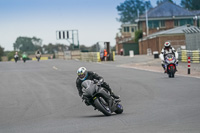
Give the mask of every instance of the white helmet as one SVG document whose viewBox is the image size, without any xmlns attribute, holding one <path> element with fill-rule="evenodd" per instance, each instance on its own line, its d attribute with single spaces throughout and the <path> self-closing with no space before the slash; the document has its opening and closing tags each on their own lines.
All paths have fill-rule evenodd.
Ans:
<svg viewBox="0 0 200 133">
<path fill-rule="evenodd" d="M 87 69 L 85 67 L 81 67 L 77 70 L 77 74 L 80 80 L 85 80 L 87 78 L 88 74 Z"/>
<path fill-rule="evenodd" d="M 171 43 L 169 42 L 165 42 L 164 44 L 165 48 L 167 48 L 171 46 Z"/>
</svg>

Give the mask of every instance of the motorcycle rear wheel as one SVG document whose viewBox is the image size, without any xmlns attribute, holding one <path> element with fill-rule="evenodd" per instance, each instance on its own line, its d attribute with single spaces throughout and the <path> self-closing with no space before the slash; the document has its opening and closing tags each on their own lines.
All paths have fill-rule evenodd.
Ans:
<svg viewBox="0 0 200 133">
<path fill-rule="evenodd" d="M 116 105 L 117 109 L 115 112 L 117 114 L 121 114 L 123 111 L 123 106 L 120 104 L 118 104 Z"/>
</svg>

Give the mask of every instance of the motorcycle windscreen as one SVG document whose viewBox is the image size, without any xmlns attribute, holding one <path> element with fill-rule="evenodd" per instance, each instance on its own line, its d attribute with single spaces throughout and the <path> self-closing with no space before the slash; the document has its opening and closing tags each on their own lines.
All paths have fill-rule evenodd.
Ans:
<svg viewBox="0 0 200 133">
<path fill-rule="evenodd" d="M 169 54 L 165 56 L 167 57 L 165 58 L 174 58 L 174 54 Z"/>
<path fill-rule="evenodd" d="M 92 83 L 94 82 L 90 80 L 87 80 L 83 81 L 81 85 L 82 87 L 83 95 L 87 97 L 92 97 L 96 91 L 96 86 L 97 88 L 96 84 Z"/>
<path fill-rule="evenodd" d="M 168 54 L 166 57 L 166 63 L 170 64 L 171 63 L 175 63 L 176 60 L 173 54 Z"/>
</svg>

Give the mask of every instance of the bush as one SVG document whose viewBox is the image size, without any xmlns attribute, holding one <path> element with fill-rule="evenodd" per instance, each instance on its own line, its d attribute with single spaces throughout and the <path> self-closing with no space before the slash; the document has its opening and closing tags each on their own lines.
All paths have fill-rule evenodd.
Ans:
<svg viewBox="0 0 200 133">
<path fill-rule="evenodd" d="M 15 52 L 17 51 L 12 51 L 7 54 L 8 60 L 9 61 L 14 58 Z M 19 58 L 22 56 L 21 52 L 18 52 Z"/>
<path fill-rule="evenodd" d="M 138 44 L 139 39 L 143 37 L 143 34 L 142 30 L 139 30 L 135 32 L 135 42 L 137 42 Z"/>
</svg>

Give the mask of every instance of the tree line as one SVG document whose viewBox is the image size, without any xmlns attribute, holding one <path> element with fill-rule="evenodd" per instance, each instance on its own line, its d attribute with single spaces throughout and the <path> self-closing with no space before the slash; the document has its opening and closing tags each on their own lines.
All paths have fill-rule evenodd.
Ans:
<svg viewBox="0 0 200 133">
<path fill-rule="evenodd" d="M 4 48 L 0 46 L 0 61 L 2 61 L 2 57 L 4 54 Z"/>
<path fill-rule="evenodd" d="M 19 36 L 13 44 L 14 50 L 12 51 L 4 51 L 4 48 L 0 46 L 0 61 L 2 60 L 1 56 L 7 56 L 8 58 L 8 60 L 10 60 L 14 57 L 15 51 L 18 51 L 19 56 L 22 55 L 23 52 L 26 52 L 28 54 L 35 54 L 35 51 L 40 50 L 42 54 L 52 54 L 54 55 L 59 51 L 74 50 L 74 48 L 73 44 L 68 45 L 64 44 L 56 43 L 58 44 L 51 44 L 53 43 L 46 44 L 42 44 L 42 40 L 41 38 L 33 37 L 23 37 Z M 98 44 L 94 44 L 91 46 L 80 45 L 79 48 L 75 48 L 83 52 L 95 52 L 99 51 L 100 46 Z"/>
</svg>

